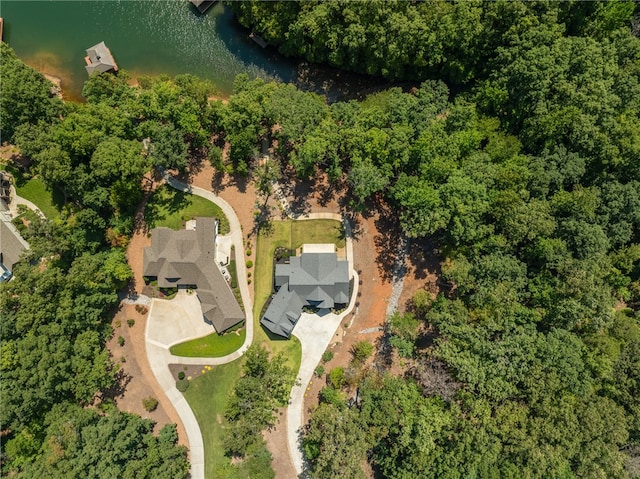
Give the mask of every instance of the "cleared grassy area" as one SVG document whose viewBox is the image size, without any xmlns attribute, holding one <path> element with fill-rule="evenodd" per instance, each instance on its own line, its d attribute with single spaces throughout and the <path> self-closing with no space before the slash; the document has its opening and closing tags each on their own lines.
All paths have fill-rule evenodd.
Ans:
<svg viewBox="0 0 640 479">
<path fill-rule="evenodd" d="M 192 381 L 189 388 L 184 395 L 194 413 L 199 424 L 203 439 L 205 455 L 205 477 L 210 478 L 224 477 L 217 473 L 223 471 L 226 465 L 230 464 L 230 459 L 223 454 L 225 449 L 222 439 L 223 428 L 226 422 L 224 414 L 228 399 L 231 395 L 235 383 L 241 374 L 241 370 L 244 360 L 241 358 L 230 363 L 215 367 L 210 371 Z"/>
<path fill-rule="evenodd" d="M 161 227 L 167 227 L 176 230 L 183 229 L 186 221 L 193 219 L 199 216 L 210 217 L 216 217 L 219 221 L 219 234 L 227 234 L 230 230 L 228 220 L 220 208 L 212 202 L 201 197 L 179 191 L 164 185 L 157 189 L 150 198 L 145 209 L 145 220 L 150 228 Z"/>
<path fill-rule="evenodd" d="M 48 219 L 54 219 L 59 216 L 59 212 L 54 203 L 54 199 L 52 193 L 47 190 L 43 181 L 40 178 L 34 177 L 25 182 L 16 184 L 16 191 L 18 195 L 34 203 L 44 214 Z"/>
<path fill-rule="evenodd" d="M 326 219 L 312 220 L 290 221 L 292 232 L 292 247 L 297 248 L 306 243 L 334 243 L 339 248 L 343 248 L 346 243 L 342 225 L 339 221 Z"/>
<path fill-rule="evenodd" d="M 170 348 L 170 352 L 176 356 L 191 357 L 222 357 L 235 351 L 241 347 L 246 337 L 246 329 L 242 328 L 241 330 L 220 335 L 213 333 L 207 336 L 175 345 Z"/>
</svg>

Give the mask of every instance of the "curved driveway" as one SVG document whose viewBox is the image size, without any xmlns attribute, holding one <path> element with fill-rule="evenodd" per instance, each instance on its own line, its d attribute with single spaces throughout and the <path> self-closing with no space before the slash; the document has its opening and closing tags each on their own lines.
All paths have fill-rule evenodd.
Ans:
<svg viewBox="0 0 640 479">
<path fill-rule="evenodd" d="M 251 344 L 253 340 L 253 319 L 252 314 L 253 308 L 248 287 L 241 228 L 240 223 L 232 207 L 225 201 L 211 192 L 198 187 L 186 185 L 170 176 L 165 176 L 167 183 L 174 188 L 186 192 L 205 198 L 219 206 L 227 217 L 229 221 L 231 231 L 230 236 L 236 252 L 239 256 L 236 266 L 238 281 L 245 313 L 246 335 L 245 342 L 240 349 L 229 355 L 217 358 L 190 358 L 173 356 L 169 351 L 170 344 L 153 339 L 149 336 L 149 329 L 155 327 L 153 310 L 161 300 L 153 300 L 150 307 L 145 335 L 146 351 L 151 368 L 158 382 L 178 413 L 184 426 L 189 444 L 192 479 L 205 479 L 204 458 L 204 448 L 201 432 L 195 416 L 183 395 L 175 388 L 175 381 L 168 367 L 171 363 L 205 365 L 218 365 L 230 362 L 242 356 Z"/>
<path fill-rule="evenodd" d="M 14 185 L 11 183 L 10 190 L 10 195 L 13 200 L 9 204 L 9 211 L 13 217 L 19 216 L 17 210 L 18 205 L 24 205 L 35 212 L 44 219 L 45 217 L 44 213 L 32 202 L 18 195 Z"/>
<path fill-rule="evenodd" d="M 343 320 L 354 308 L 358 292 L 359 278 L 353 267 L 354 263 L 352 232 L 349 222 L 338 214 L 330 213 L 309 213 L 308 215 L 294 217 L 296 220 L 315 219 L 331 219 L 342 221 L 345 230 L 346 246 L 346 255 L 351 267 L 350 275 L 353 287 L 350 302 L 346 310 L 339 314 L 328 313 L 322 316 L 303 313 L 293 330 L 293 334 L 301 341 L 302 359 L 296 382 L 292 389 L 287 410 L 287 433 L 289 452 L 294 468 L 299 476 L 304 472 L 304 459 L 301 442 L 303 417 L 304 396 L 315 369 L 319 363 L 324 352 L 330 344 L 332 340 L 336 340 L 336 332 Z"/>
</svg>

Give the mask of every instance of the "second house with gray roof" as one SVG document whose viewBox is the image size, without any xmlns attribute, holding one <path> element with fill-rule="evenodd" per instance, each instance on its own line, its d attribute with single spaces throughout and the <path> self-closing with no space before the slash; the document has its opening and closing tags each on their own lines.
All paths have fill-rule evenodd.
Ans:
<svg viewBox="0 0 640 479">
<path fill-rule="evenodd" d="M 303 307 L 307 306 L 319 309 L 329 309 L 349 303 L 350 293 L 349 265 L 347 260 L 339 260 L 335 251 L 335 244 L 305 244 L 302 248 L 302 254 L 298 256 L 291 256 L 288 263 L 276 265 L 274 283 L 277 291 L 261 320 L 261 324 L 272 333 L 288 338 L 301 315 Z"/>
</svg>

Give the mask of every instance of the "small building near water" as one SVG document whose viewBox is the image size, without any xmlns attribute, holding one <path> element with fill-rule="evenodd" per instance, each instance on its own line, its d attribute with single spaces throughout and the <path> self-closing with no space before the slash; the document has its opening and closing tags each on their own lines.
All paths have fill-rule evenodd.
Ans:
<svg viewBox="0 0 640 479">
<path fill-rule="evenodd" d="M 86 65 L 85 68 L 90 75 L 96 72 L 100 73 L 113 72 L 118 72 L 118 67 L 109 49 L 103 41 L 86 50 L 87 54 L 85 58 Z"/>
</svg>

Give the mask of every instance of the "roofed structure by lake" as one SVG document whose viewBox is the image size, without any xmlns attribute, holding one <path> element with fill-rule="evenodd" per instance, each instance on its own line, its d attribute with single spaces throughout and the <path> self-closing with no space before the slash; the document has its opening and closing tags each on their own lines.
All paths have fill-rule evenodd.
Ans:
<svg viewBox="0 0 640 479">
<path fill-rule="evenodd" d="M 213 325 L 217 332 L 221 333 L 243 321 L 245 316 L 227 282 L 216 264 L 216 247 L 217 223 L 214 218 L 198 217 L 195 230 L 183 230 L 175 231 L 165 227 L 157 228 L 151 231 L 151 246 L 144 248 L 143 269 L 144 277 L 157 278 L 158 286 L 162 288 L 187 287 L 196 288 L 201 305 L 204 320 Z"/>
<path fill-rule="evenodd" d="M 85 59 L 86 64 L 85 68 L 90 76 L 93 72 L 104 73 L 112 71 L 117 71 L 118 69 L 117 65 L 109 48 L 105 45 L 104 40 L 86 50 L 87 55 Z"/>
<path fill-rule="evenodd" d="M 212 5 L 216 3 L 217 0 L 190 0 L 190 1 L 196 8 L 200 13 L 204 14 Z"/>
</svg>

